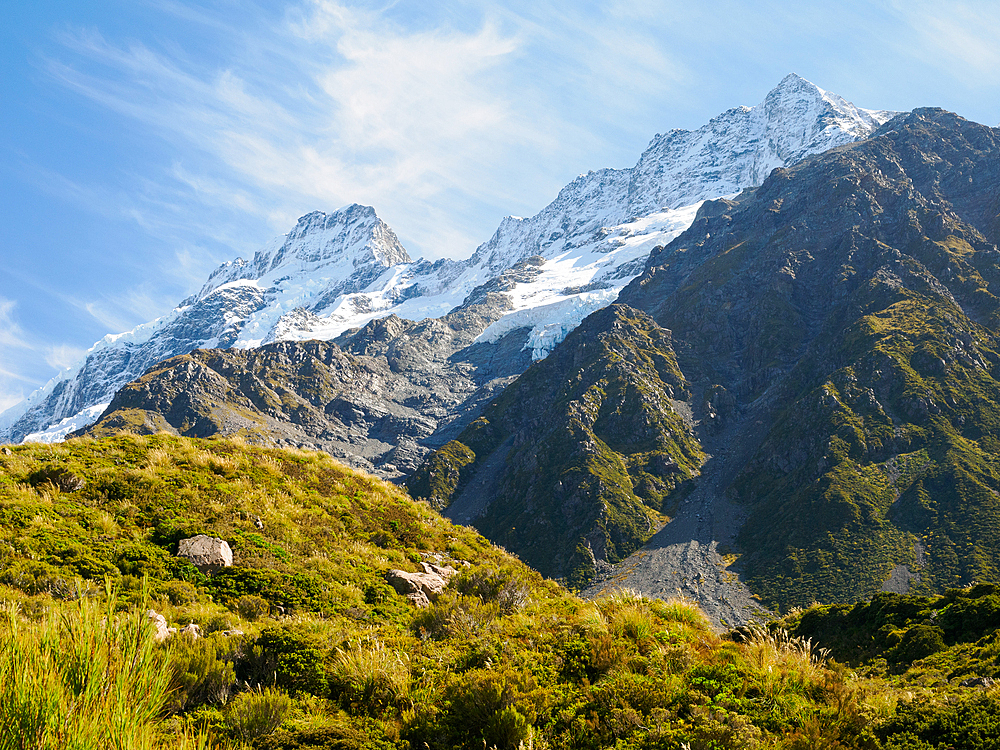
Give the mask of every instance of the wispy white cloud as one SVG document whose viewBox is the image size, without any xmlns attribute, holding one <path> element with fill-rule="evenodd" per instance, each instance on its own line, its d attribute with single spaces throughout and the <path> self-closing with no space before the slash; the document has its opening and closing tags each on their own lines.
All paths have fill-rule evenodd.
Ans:
<svg viewBox="0 0 1000 750">
<path fill-rule="evenodd" d="M 896 46 L 902 54 L 919 59 L 925 64 L 933 60 L 933 70 L 948 70 L 956 84 L 977 88 L 993 87 L 1000 83 L 1000 20 L 994 0 L 889 0 L 889 5 L 908 30 Z"/>
<path fill-rule="evenodd" d="M 47 347 L 45 353 L 45 360 L 48 365 L 57 370 L 61 370 L 71 366 L 83 359 L 87 351 L 86 349 L 65 344 L 60 344 Z"/>
<path fill-rule="evenodd" d="M 597 23 L 580 10 L 542 11 L 536 6 L 498 9 L 493 3 L 467 3 L 462 22 L 401 23 L 391 3 L 378 10 L 331 0 L 312 0 L 289 10 L 284 25 L 253 42 L 251 53 L 231 52 L 223 68 L 198 64 L 180 52 L 159 50 L 141 44 L 117 45 L 93 30 L 63 34 L 63 45 L 75 58 L 48 60 L 47 71 L 60 82 L 114 112 L 140 122 L 176 146 L 177 155 L 160 190 L 187 192 L 169 197 L 205 208 L 222 205 L 283 231 L 297 215 L 313 208 L 332 209 L 353 201 L 374 205 L 417 253 L 464 255 L 487 237 L 503 213 L 538 211 L 567 179 L 555 166 L 574 152 L 582 168 L 606 166 L 582 157 L 598 142 L 572 119 L 576 104 L 564 97 L 570 88 L 593 100 L 597 112 L 631 107 L 624 87 L 655 93 L 676 82 L 682 70 L 650 35 L 635 32 L 635 19 L 619 8 Z M 208 27 L 222 22 L 205 9 L 166 0 L 162 9 Z"/>
<path fill-rule="evenodd" d="M 14 301 L 0 298 L 0 348 L 31 348 L 24 336 L 23 330 L 13 315 L 16 304 Z"/>
<path fill-rule="evenodd" d="M 17 369 L 17 364 L 32 347 L 28 342 L 15 314 L 16 302 L 0 297 L 0 413 L 20 402 L 24 397 L 25 386 L 34 387 L 36 383 Z"/>
<path fill-rule="evenodd" d="M 126 289 L 115 295 L 108 295 L 95 299 L 72 299 L 74 306 L 90 315 L 108 331 L 114 333 L 124 332 L 133 328 L 140 322 L 150 321 L 162 315 L 181 300 L 168 301 L 161 293 L 151 290 L 151 285 L 145 284 Z"/>
</svg>

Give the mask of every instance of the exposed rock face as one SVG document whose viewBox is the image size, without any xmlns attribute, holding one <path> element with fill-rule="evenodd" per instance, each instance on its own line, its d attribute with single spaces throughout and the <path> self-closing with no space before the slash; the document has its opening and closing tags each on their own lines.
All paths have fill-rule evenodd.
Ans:
<svg viewBox="0 0 1000 750">
<path fill-rule="evenodd" d="M 185 558 L 191 562 L 203 573 L 211 573 L 219 570 L 224 567 L 230 567 L 233 563 L 233 555 L 229 544 L 224 540 L 201 534 L 193 537 L 179 541 L 177 556 Z"/>
<path fill-rule="evenodd" d="M 150 434 L 161 430 L 193 437 L 240 434 L 254 442 L 279 446 L 302 446 L 323 450 L 348 464 L 392 479 L 410 473 L 428 452 L 453 438 L 531 360 L 516 334 L 491 343 L 474 343 L 475 336 L 502 310 L 502 300 L 496 293 L 484 293 L 479 300 L 445 317 L 416 323 L 391 316 L 340 337 L 337 342 L 281 342 L 250 350 L 200 350 L 164 361 L 119 392 L 103 417 L 86 434 L 99 435 L 127 432 Z"/>
</svg>

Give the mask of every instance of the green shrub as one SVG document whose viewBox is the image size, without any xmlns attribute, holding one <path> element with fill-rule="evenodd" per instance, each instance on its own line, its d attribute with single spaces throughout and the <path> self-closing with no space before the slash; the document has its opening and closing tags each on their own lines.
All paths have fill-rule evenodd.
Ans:
<svg viewBox="0 0 1000 750">
<path fill-rule="evenodd" d="M 239 665 L 238 677 L 252 686 L 279 686 L 293 693 L 304 692 L 325 697 L 329 692 L 329 677 L 326 662 L 326 651 L 314 637 L 287 626 L 272 626 L 264 629 Z"/>
<path fill-rule="evenodd" d="M 523 578 L 523 574 L 509 569 L 493 569 L 477 567 L 453 577 L 451 586 L 464 596 L 477 596 L 485 603 L 496 602 L 502 614 L 510 614 L 522 608 L 527 603 L 530 586 Z"/>
<path fill-rule="evenodd" d="M 202 632 L 206 635 L 218 632 L 236 630 L 236 624 L 235 619 L 230 613 L 214 614 L 206 620 L 202 626 Z"/>
<path fill-rule="evenodd" d="M 500 750 L 517 750 L 520 743 L 530 739 L 538 708 L 536 686 L 531 675 L 517 674 L 511 669 L 473 669 L 457 677 L 446 689 L 444 698 L 448 711 L 445 723 L 453 746 L 474 747 L 483 745 Z"/>
<path fill-rule="evenodd" d="M 499 615 L 499 606 L 495 603 L 484 604 L 478 597 L 458 596 L 446 591 L 433 604 L 416 615 L 412 622 L 412 629 L 422 637 L 429 637 L 440 640 L 453 637 L 468 640 L 476 638 Z"/>
<path fill-rule="evenodd" d="M 954 592 L 957 596 L 954 601 L 941 611 L 939 623 L 949 642 L 974 641 L 996 628 L 1000 620 L 1000 596 L 992 594 L 983 595 L 984 591 L 991 591 L 992 587 L 979 586 L 978 590 Z M 980 596 L 972 596 L 976 592 Z"/>
<path fill-rule="evenodd" d="M 236 696 L 228 705 L 225 714 L 233 735 L 242 741 L 250 741 L 265 737 L 274 733 L 288 715 L 292 706 L 292 700 L 283 692 L 274 688 L 261 689 L 259 685 L 256 690 L 247 691 Z"/>
<path fill-rule="evenodd" d="M 900 707 L 895 717 L 877 731 L 884 743 L 885 750 L 923 750 L 927 748 L 960 748 L 964 750 L 996 750 L 1000 745 L 1000 702 L 996 695 L 988 693 L 956 704 L 927 704 L 923 702 L 906 704 Z"/>
<path fill-rule="evenodd" d="M 299 608 L 315 611 L 320 610 L 326 587 L 316 575 L 309 573 L 288 573 L 272 570 L 234 566 L 222 570 L 212 576 L 209 585 L 217 601 L 227 605 L 246 595 L 257 596 L 267 600 L 272 605 L 294 609 Z"/>
<path fill-rule="evenodd" d="M 918 624 L 906 629 L 899 643 L 887 653 L 887 662 L 894 664 L 907 664 L 944 650 L 946 646 L 943 638 L 944 634 L 941 628 L 924 624 Z"/>
<path fill-rule="evenodd" d="M 270 613 L 270 605 L 268 601 L 262 597 L 250 594 L 238 597 L 231 605 L 240 616 L 249 621 L 254 621 L 266 616 Z"/>
<path fill-rule="evenodd" d="M 163 593 L 174 606 L 181 606 L 198 600 L 198 591 L 194 585 L 186 581 L 180 580 L 172 580 L 165 583 L 160 587 Z"/>
</svg>

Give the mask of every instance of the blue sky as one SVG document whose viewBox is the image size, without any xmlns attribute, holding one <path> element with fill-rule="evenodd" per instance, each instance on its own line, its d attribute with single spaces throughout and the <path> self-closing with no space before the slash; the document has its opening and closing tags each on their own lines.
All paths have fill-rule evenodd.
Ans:
<svg viewBox="0 0 1000 750">
<path fill-rule="evenodd" d="M 902 110 L 937 105 L 994 127 L 1000 119 L 1000 15 L 991 1 L 753 2 L 634 0 L 627 2 L 506 2 L 399 0 L 395 2 L 108 0 L 93 3 L 7 0 L 0 35 L 0 227 L 0 410 L 13 404 L 79 357 L 98 339 L 162 315 L 197 288 L 218 263 L 252 252 L 310 210 L 332 210 L 353 201 L 375 206 L 414 257 L 466 256 L 492 233 L 505 214 L 531 215 L 546 205 L 564 184 L 588 169 L 632 166 L 653 135 L 676 127 L 692 129 L 732 106 L 758 104 L 786 73 L 795 72 L 865 108 Z"/>
</svg>

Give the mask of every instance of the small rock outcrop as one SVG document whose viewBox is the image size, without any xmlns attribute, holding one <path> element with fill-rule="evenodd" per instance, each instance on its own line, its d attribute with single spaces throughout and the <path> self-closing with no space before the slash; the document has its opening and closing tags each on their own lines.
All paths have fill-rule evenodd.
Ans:
<svg viewBox="0 0 1000 750">
<path fill-rule="evenodd" d="M 424 608 L 444 590 L 449 580 L 457 571 L 449 566 L 441 566 L 423 562 L 421 566 L 424 572 L 416 573 L 396 569 L 390 570 L 387 574 L 387 580 L 400 595 L 404 596 L 418 608 Z"/>
<path fill-rule="evenodd" d="M 148 610 L 147 617 L 155 630 L 154 638 L 158 643 L 166 640 L 176 633 L 178 629 L 168 627 L 165 617 L 154 610 Z"/>
<path fill-rule="evenodd" d="M 210 574 L 219 570 L 224 567 L 230 567 L 233 563 L 233 556 L 230 546 L 225 540 L 201 534 L 180 541 L 177 556 L 187 559 L 191 562 L 203 573 Z"/>
</svg>

